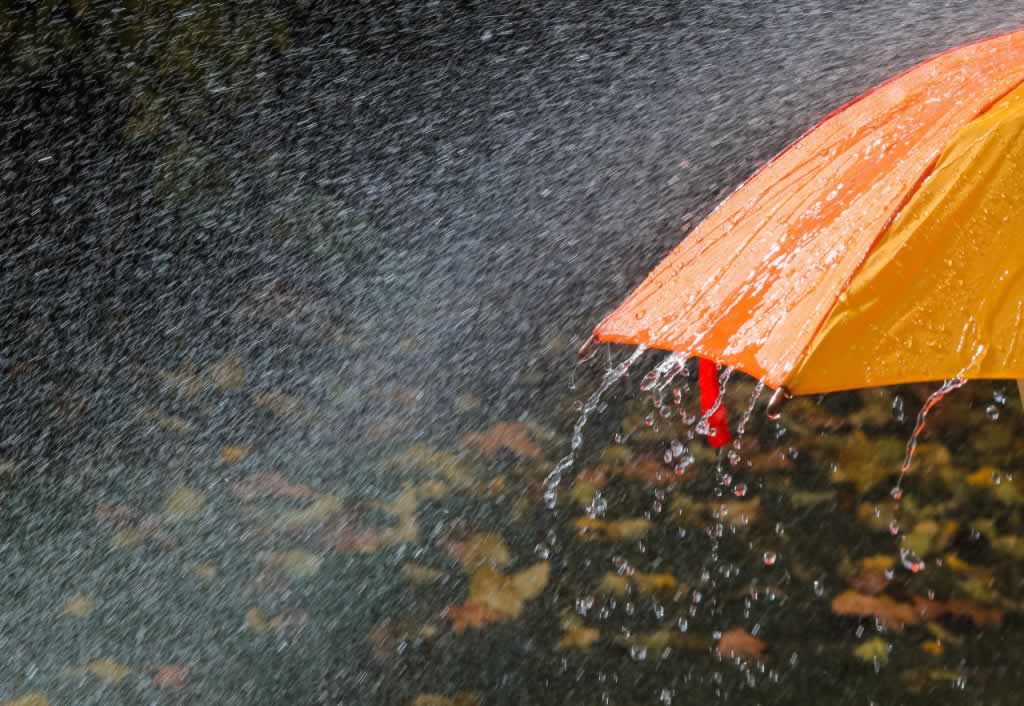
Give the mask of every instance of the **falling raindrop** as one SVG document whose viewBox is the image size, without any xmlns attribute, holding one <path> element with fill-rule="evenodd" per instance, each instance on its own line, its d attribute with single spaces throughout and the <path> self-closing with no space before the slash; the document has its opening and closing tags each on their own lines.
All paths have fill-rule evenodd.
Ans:
<svg viewBox="0 0 1024 706">
<path fill-rule="evenodd" d="M 773 566 L 777 561 L 777 554 L 772 551 L 765 551 L 763 557 L 763 563 L 767 566 Z"/>
<path fill-rule="evenodd" d="M 744 497 L 747 493 L 747 485 L 742 483 L 736 485 L 733 491 L 734 495 L 738 497 Z"/>
<path fill-rule="evenodd" d="M 633 645 L 630 650 L 630 654 L 631 658 L 635 661 L 644 661 L 647 656 L 647 648 L 643 646 L 637 645 Z"/>
<path fill-rule="evenodd" d="M 1000 413 L 999 407 L 995 404 L 990 404 L 985 408 L 985 413 L 988 418 L 993 421 L 998 420 Z"/>
<path fill-rule="evenodd" d="M 895 485 L 890 491 L 890 495 L 893 499 L 898 501 L 902 498 L 903 492 L 901 488 Z"/>
<path fill-rule="evenodd" d="M 1000 389 L 993 392 L 993 398 L 996 403 L 1000 405 L 1005 405 L 1007 401 L 1007 397 L 1005 391 Z"/>
<path fill-rule="evenodd" d="M 892 405 L 892 412 L 894 417 L 897 422 L 903 422 L 905 419 L 905 415 L 904 402 L 902 397 L 898 395 L 894 397 Z"/>
</svg>

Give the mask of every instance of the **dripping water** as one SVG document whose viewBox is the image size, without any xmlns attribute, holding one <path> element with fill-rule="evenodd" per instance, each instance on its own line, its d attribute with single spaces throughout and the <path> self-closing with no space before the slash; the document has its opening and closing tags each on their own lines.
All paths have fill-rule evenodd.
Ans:
<svg viewBox="0 0 1024 706">
<path fill-rule="evenodd" d="M 544 500 L 547 508 L 552 509 L 556 506 L 558 488 L 565 472 L 571 469 L 583 444 L 583 431 L 590 416 L 597 408 L 604 394 L 614 385 L 626 375 L 631 367 L 648 349 L 644 346 L 640 346 L 628 358 L 617 366 L 609 367 L 599 387 L 585 403 L 573 428 L 570 450 L 547 476 L 544 482 Z"/>
</svg>

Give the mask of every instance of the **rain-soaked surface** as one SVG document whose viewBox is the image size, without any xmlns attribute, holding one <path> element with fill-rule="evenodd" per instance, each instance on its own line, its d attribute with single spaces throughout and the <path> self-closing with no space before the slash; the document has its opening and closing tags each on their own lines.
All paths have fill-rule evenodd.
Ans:
<svg viewBox="0 0 1024 706">
<path fill-rule="evenodd" d="M 737 444 L 716 455 L 698 434 L 692 364 L 662 387 L 643 382 L 664 355 L 645 353 L 593 408 L 576 460 L 554 490 L 544 480 L 569 449 L 581 407 L 628 350 L 602 351 L 577 369 L 574 352 L 593 326 L 680 237 L 748 173 L 836 105 L 934 52 L 1015 26 L 1019 2 L 545 3 L 112 3 L 53 2 L 0 4 L 2 128 L 0 132 L 2 345 L 0 355 L 0 704 L 606 704 L 1019 703 L 1024 649 L 1024 488 L 1012 473 L 1024 457 L 1024 415 L 1013 383 L 967 383 L 932 408 L 911 471 L 892 494 L 918 410 L 939 384 L 794 400 L 777 422 L 766 418 L 762 394 Z M 735 430 L 754 395 L 754 381 L 734 374 L 724 389 Z"/>
</svg>

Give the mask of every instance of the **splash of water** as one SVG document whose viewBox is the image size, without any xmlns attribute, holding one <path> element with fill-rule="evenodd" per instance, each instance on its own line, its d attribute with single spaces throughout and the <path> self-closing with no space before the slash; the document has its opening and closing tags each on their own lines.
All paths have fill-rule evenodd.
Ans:
<svg viewBox="0 0 1024 706">
<path fill-rule="evenodd" d="M 744 435 L 746 427 L 752 417 L 756 404 L 762 393 L 765 387 L 765 383 L 759 379 L 756 385 L 750 400 L 748 406 L 737 427 L 737 433 L 736 446 L 738 447 L 740 439 Z"/>
<path fill-rule="evenodd" d="M 933 393 L 929 396 L 918 414 L 913 432 L 907 446 L 903 463 L 900 469 L 900 474 L 892 495 L 897 498 L 902 495 L 901 486 L 905 475 L 910 469 L 917 446 L 919 437 L 925 428 L 926 418 L 931 409 L 946 396 L 966 384 L 967 380 L 964 376 L 975 364 L 985 351 L 984 345 L 979 345 L 971 361 L 954 378 L 947 380 Z"/>
<path fill-rule="evenodd" d="M 549 473 L 544 482 L 544 501 L 547 508 L 552 510 L 556 506 L 558 490 L 565 472 L 571 469 L 575 462 L 577 454 L 583 445 L 583 432 L 590 415 L 597 409 L 604 394 L 614 385 L 626 375 L 632 366 L 647 350 L 646 346 L 639 346 L 631 356 L 617 366 L 610 367 L 604 377 L 601 384 L 584 405 L 574 426 L 569 453 L 560 460 L 553 470 Z"/>
<path fill-rule="evenodd" d="M 726 367 L 720 375 L 719 380 L 719 394 L 714 403 L 701 417 L 695 428 L 697 433 L 708 437 L 714 433 L 710 426 L 710 419 L 717 411 L 723 403 L 726 390 L 726 386 L 734 369 L 733 367 Z"/>
</svg>

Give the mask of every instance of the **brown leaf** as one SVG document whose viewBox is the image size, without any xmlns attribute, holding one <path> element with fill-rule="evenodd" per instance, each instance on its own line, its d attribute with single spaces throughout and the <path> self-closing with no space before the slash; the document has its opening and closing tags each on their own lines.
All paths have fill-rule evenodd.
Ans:
<svg viewBox="0 0 1024 706">
<path fill-rule="evenodd" d="M 160 689 L 170 689 L 174 690 L 183 688 L 186 684 L 187 677 L 190 670 L 187 665 L 166 665 L 158 668 L 153 678 L 153 686 Z"/>
<path fill-rule="evenodd" d="M 235 463 L 243 461 L 249 454 L 249 448 L 238 446 L 227 446 L 221 449 L 220 458 L 223 463 Z"/>
<path fill-rule="evenodd" d="M 459 635 L 468 629 L 478 629 L 488 624 L 507 620 L 507 616 L 484 605 L 467 602 L 462 605 L 449 606 L 444 612 L 443 616 L 452 623 L 452 630 Z"/>
<path fill-rule="evenodd" d="M 235 483 L 231 487 L 231 493 L 236 497 L 245 502 L 268 497 L 295 499 L 307 498 L 314 495 L 314 491 L 306 485 L 298 484 L 291 484 L 282 474 L 275 472 L 255 474 Z"/>
<path fill-rule="evenodd" d="M 865 595 L 874 596 L 883 593 L 889 584 L 889 579 L 884 571 L 876 569 L 866 570 L 850 578 L 848 582 L 852 589 L 857 592 Z"/>
<path fill-rule="evenodd" d="M 284 417 L 293 415 L 301 411 L 303 405 L 300 399 L 281 392 L 270 392 L 258 395 L 254 398 L 255 407 L 265 410 L 277 417 Z"/>
<path fill-rule="evenodd" d="M 418 585 L 430 585 L 438 583 L 446 575 L 442 571 L 411 562 L 407 562 L 401 566 L 400 572 L 403 578 L 413 584 Z"/>
<path fill-rule="evenodd" d="M 793 462 L 784 449 L 776 449 L 759 453 L 749 458 L 750 470 L 755 473 L 770 473 L 788 470 L 793 467 Z"/>
<path fill-rule="evenodd" d="M 164 513 L 166 518 L 175 521 L 191 518 L 201 512 L 205 506 L 206 498 L 204 494 L 182 485 L 178 485 L 173 490 L 165 502 Z"/>
<path fill-rule="evenodd" d="M 206 373 L 213 385 L 222 390 L 234 390 L 240 388 L 245 382 L 246 375 L 239 358 L 234 355 L 230 355 L 208 367 Z"/>
<path fill-rule="evenodd" d="M 759 659 L 767 648 L 767 644 L 742 629 L 734 628 L 723 633 L 717 647 L 717 652 L 720 657 L 726 658 Z"/>
<path fill-rule="evenodd" d="M 971 619 L 977 627 L 998 626 L 1002 624 L 1003 616 L 1003 611 L 995 608 L 986 608 L 965 600 L 953 600 L 942 602 L 915 595 L 912 600 L 915 609 L 923 622 L 930 622 L 946 616 Z"/>
<path fill-rule="evenodd" d="M 921 620 L 919 615 L 912 605 L 897 602 L 886 596 L 871 596 L 853 591 L 845 591 L 834 598 L 832 602 L 832 612 L 838 615 L 861 617 L 874 617 L 883 625 L 894 630 L 902 630 L 903 626 L 918 624 Z"/>
<path fill-rule="evenodd" d="M 493 458 L 502 450 L 507 450 L 523 458 L 536 460 L 542 458 L 544 452 L 533 442 L 526 425 L 518 422 L 503 422 L 496 424 L 486 431 L 471 433 L 464 435 L 462 442 L 464 446 L 478 450 L 484 457 Z"/>
<path fill-rule="evenodd" d="M 644 458 L 624 466 L 618 473 L 625 478 L 658 487 L 665 487 L 677 484 L 680 479 L 673 470 L 660 461 L 648 458 Z"/>
<path fill-rule="evenodd" d="M 581 540 L 586 541 L 630 541 L 643 538 L 654 525 L 648 520 L 639 518 L 614 521 L 607 521 L 586 517 L 576 519 L 574 525 Z"/>
</svg>

